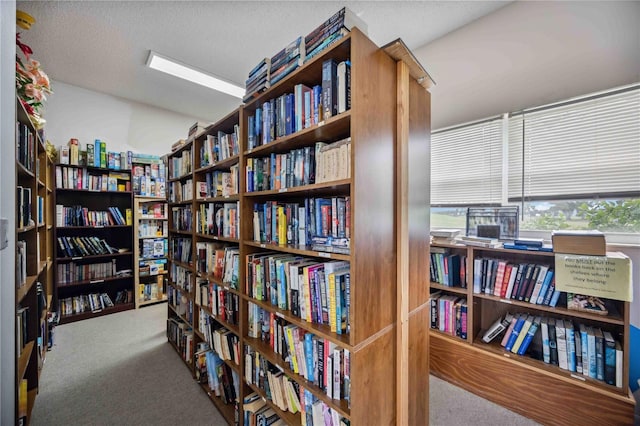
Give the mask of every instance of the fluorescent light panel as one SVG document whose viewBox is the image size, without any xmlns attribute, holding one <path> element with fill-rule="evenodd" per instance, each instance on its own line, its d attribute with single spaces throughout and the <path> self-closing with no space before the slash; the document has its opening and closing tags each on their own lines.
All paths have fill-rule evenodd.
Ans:
<svg viewBox="0 0 640 426">
<path fill-rule="evenodd" d="M 245 89 L 241 87 L 223 80 L 180 63 L 151 51 L 150 51 L 147 63 L 148 67 L 168 74 L 212 89 L 242 99 L 245 94 Z"/>
</svg>

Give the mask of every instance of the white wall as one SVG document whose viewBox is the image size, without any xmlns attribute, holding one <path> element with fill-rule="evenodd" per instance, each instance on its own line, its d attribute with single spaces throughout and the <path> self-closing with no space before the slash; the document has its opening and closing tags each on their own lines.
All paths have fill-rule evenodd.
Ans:
<svg viewBox="0 0 640 426">
<path fill-rule="evenodd" d="M 72 137 L 78 139 L 82 146 L 97 139 L 107 141 L 107 150 L 118 151 L 130 150 L 148 154 L 163 155 L 170 152 L 171 145 L 180 139 L 186 139 L 189 127 L 199 119 L 179 114 L 166 110 L 85 89 L 53 80 L 52 85 L 54 93 L 48 97 L 45 115 L 46 123 L 46 138 L 57 146 L 66 144 Z"/>
<path fill-rule="evenodd" d="M 0 1 L 0 183 L 0 217 L 8 218 L 8 230 L 15 230 L 15 162 L 16 154 L 14 142 L 16 105 L 15 90 L 15 57 L 16 51 L 15 36 L 16 30 L 15 19 L 15 1 Z M 0 252 L 0 313 L 0 425 L 15 424 L 15 357 L 16 353 L 15 342 L 15 232 L 9 231 L 8 247 Z"/>
<path fill-rule="evenodd" d="M 432 124 L 435 129 L 536 106 L 640 81 L 640 2 L 514 2 L 497 11 L 418 49 L 413 52 L 435 80 L 436 85 L 432 92 Z"/>
</svg>

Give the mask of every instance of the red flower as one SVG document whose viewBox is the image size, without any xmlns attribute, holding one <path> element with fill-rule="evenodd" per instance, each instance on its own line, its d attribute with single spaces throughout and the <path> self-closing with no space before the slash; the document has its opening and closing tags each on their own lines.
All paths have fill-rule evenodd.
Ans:
<svg viewBox="0 0 640 426">
<path fill-rule="evenodd" d="M 24 100 L 20 99 L 21 104 L 24 106 L 25 110 L 29 115 L 33 115 L 35 112 L 32 106 L 26 102 Z"/>
<path fill-rule="evenodd" d="M 16 33 L 16 43 L 17 45 L 25 56 L 28 61 L 30 56 L 33 52 L 32 49 L 27 45 L 21 42 L 20 39 L 20 33 Z"/>
</svg>

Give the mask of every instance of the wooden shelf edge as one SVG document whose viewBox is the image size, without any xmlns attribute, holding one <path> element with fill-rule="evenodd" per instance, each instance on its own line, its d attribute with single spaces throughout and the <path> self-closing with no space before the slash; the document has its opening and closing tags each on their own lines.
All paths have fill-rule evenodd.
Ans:
<svg viewBox="0 0 640 426">
<path fill-rule="evenodd" d="M 427 90 L 434 86 L 435 82 L 411 51 L 406 45 L 402 39 L 399 38 L 391 42 L 381 48 L 383 50 L 390 56 L 397 61 L 404 61 L 408 66 L 410 75 L 423 87 Z"/>
<path fill-rule="evenodd" d="M 260 191 L 244 192 L 242 196 L 249 197 L 259 197 L 275 195 L 280 196 L 284 194 L 293 193 L 307 192 L 322 189 L 335 189 L 339 187 L 344 187 L 346 190 L 351 184 L 351 178 L 344 179 L 311 184 L 309 185 L 299 186 L 288 188 L 284 188 L 276 190 L 266 190 Z"/>
<path fill-rule="evenodd" d="M 134 275 L 126 275 L 128 276 L 110 277 L 102 278 L 91 280 L 87 280 L 79 281 L 64 283 L 56 283 L 58 289 L 62 288 L 79 286 L 83 285 L 100 284 L 106 282 L 117 281 L 132 278 Z"/>
<path fill-rule="evenodd" d="M 85 312 L 76 314 L 61 316 L 60 319 L 60 324 L 66 324 L 86 319 L 103 316 L 132 309 L 136 308 L 135 307 L 134 303 L 127 303 L 125 304 L 118 304 L 113 307 L 103 309 L 97 312 Z"/>
<path fill-rule="evenodd" d="M 468 288 L 446 286 L 436 282 L 431 281 L 430 284 L 430 288 L 432 289 L 445 291 L 455 293 L 466 296 L 468 296 Z"/>
<path fill-rule="evenodd" d="M 235 409 L 234 405 L 224 403 L 220 397 L 216 396 L 214 392 L 210 388 L 207 384 L 203 383 L 199 383 L 201 388 L 207 395 L 212 402 L 230 426 L 235 424 Z"/>
<path fill-rule="evenodd" d="M 204 166 L 200 166 L 197 170 L 196 168 L 193 173 L 200 173 L 212 170 L 223 169 L 228 168 L 233 165 L 239 162 L 239 158 L 240 158 L 239 154 L 235 154 L 234 156 L 228 157 L 213 164 L 209 164 Z"/>
<path fill-rule="evenodd" d="M 306 248 L 302 249 L 297 247 L 285 246 L 281 246 L 273 244 L 262 243 L 246 240 L 242 244 L 254 247 L 279 252 L 297 254 L 309 257 L 336 260 L 340 260 L 351 261 L 351 255 L 328 252 L 320 251 L 313 251 Z"/>
<path fill-rule="evenodd" d="M 17 377 L 18 381 L 24 378 L 31 356 L 33 350 L 36 342 L 32 340 L 27 343 L 23 349 L 18 361 Z"/>
<path fill-rule="evenodd" d="M 231 324 L 215 315 L 212 312 L 208 307 L 200 305 L 197 305 L 199 309 L 203 310 L 206 313 L 216 321 L 227 329 L 234 333 L 236 336 L 241 337 L 239 326 Z"/>
</svg>

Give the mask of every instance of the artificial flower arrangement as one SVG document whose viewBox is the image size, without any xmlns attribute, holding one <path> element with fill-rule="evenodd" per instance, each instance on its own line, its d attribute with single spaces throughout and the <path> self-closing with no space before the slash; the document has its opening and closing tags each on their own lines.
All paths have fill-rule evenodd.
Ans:
<svg viewBox="0 0 640 426">
<path fill-rule="evenodd" d="M 20 34 L 19 31 L 16 35 L 17 52 L 16 50 L 16 93 L 27 113 L 31 118 L 37 128 L 43 128 L 45 121 L 42 117 L 42 109 L 46 100 L 46 95 L 52 93 L 49 79 L 45 72 L 42 70 L 39 62 L 32 58 L 33 52 L 31 48 L 20 40 Z M 29 29 L 30 24 L 34 22 L 33 18 L 23 12 L 17 11 L 17 25 L 24 29 Z"/>
</svg>

